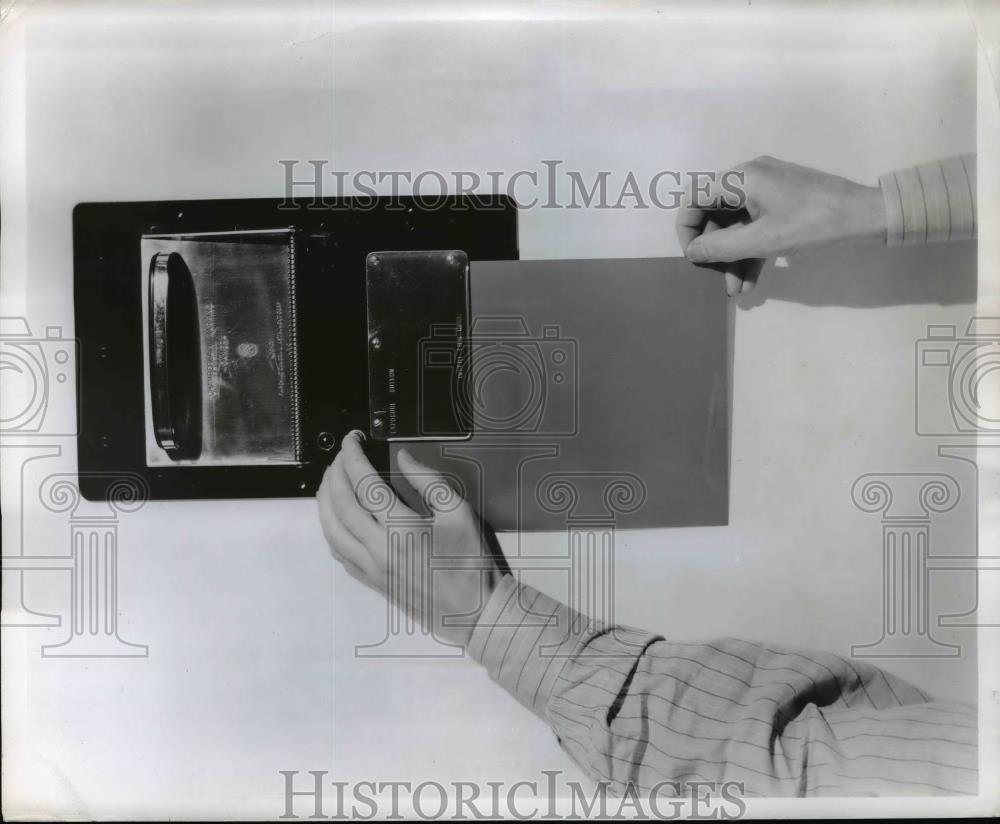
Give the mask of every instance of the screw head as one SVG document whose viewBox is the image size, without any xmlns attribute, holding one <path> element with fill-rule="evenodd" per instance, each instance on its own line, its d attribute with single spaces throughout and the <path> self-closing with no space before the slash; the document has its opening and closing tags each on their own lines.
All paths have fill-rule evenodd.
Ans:
<svg viewBox="0 0 1000 824">
<path fill-rule="evenodd" d="M 371 345 L 373 349 L 378 350 L 381 348 L 382 344 L 381 338 L 377 335 L 374 335 L 371 340 Z"/>
<path fill-rule="evenodd" d="M 369 262 L 372 267 L 376 267 L 381 263 L 379 255 L 371 255 L 369 258 Z"/>
<path fill-rule="evenodd" d="M 381 429 L 384 423 L 382 417 L 375 417 L 372 422 L 373 428 L 377 429 Z"/>
<path fill-rule="evenodd" d="M 318 446 L 325 451 L 330 451 L 335 444 L 335 438 L 330 432 L 324 431 L 319 434 L 317 440 Z"/>
</svg>

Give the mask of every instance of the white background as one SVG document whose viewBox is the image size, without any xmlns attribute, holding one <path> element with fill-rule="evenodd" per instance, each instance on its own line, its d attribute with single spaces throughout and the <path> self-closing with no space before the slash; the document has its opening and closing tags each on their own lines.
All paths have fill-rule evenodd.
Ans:
<svg viewBox="0 0 1000 824">
<path fill-rule="evenodd" d="M 746 4 L 666 7 L 640 3 L 499 5 L 296 3 L 38 3 L 16 12 L 0 31 L 3 114 L 3 313 L 25 315 L 34 328 L 73 327 L 71 208 L 81 201 L 283 196 L 280 159 L 327 159 L 337 169 L 541 170 L 541 160 L 557 158 L 585 174 L 722 168 L 764 153 L 873 183 L 880 172 L 975 149 L 976 99 L 975 31 L 963 4 L 902 7 Z M 471 662 L 357 662 L 352 649 L 384 634 L 384 605 L 341 572 L 327 554 L 312 500 L 151 503 L 120 521 L 120 634 L 150 647 L 148 660 L 43 660 L 39 645 L 61 641 L 66 628 L 4 630 L 4 806 L 82 817 L 212 813 L 274 817 L 283 811 L 281 770 L 328 770 L 338 779 L 516 780 L 561 767 L 577 774 L 545 725 L 503 694 Z M 914 435 L 914 346 L 931 322 L 964 326 L 975 309 L 974 248 L 960 245 L 907 252 L 891 270 L 876 249 L 836 253 L 765 271 L 757 296 L 737 309 L 730 526 L 619 534 L 617 575 L 618 619 L 685 640 L 728 635 L 843 653 L 880 635 L 880 518 L 853 508 L 850 485 L 865 472 L 947 472 L 960 483 L 965 497 L 954 511 L 933 520 L 934 552 L 975 553 L 975 477 L 969 464 L 937 457 L 937 441 Z M 522 259 L 679 255 L 668 211 L 530 210 L 519 217 Z M 68 553 L 66 517 L 40 509 L 36 489 L 44 474 L 75 469 L 75 445 L 64 437 L 61 456 L 34 463 L 23 484 L 14 450 L 3 451 L 4 545 L 35 554 Z M 964 645 L 961 659 L 883 663 L 941 697 L 975 701 L 975 631 L 936 629 L 939 639 Z M 959 612 L 975 605 L 971 580 L 941 576 L 939 607 Z M 46 572 L 29 578 L 25 598 L 56 605 L 66 600 L 65 578 Z M 534 538 L 538 549 L 558 550 L 562 536 Z"/>
</svg>

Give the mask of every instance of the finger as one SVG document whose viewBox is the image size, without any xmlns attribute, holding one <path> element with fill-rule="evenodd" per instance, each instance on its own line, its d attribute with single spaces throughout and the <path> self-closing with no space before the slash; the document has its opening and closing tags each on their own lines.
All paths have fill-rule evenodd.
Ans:
<svg viewBox="0 0 1000 824">
<path fill-rule="evenodd" d="M 361 446 L 361 434 L 355 430 L 344 437 L 338 459 L 342 464 L 348 480 L 358 503 L 369 514 L 383 524 L 389 512 L 403 516 L 411 514 L 406 506 L 401 502 L 392 487 L 381 478 L 368 459 Z"/>
<path fill-rule="evenodd" d="M 333 557 L 353 579 L 376 591 L 383 592 L 385 588 L 385 572 L 370 566 L 360 566 L 349 556 L 335 550 L 331 544 L 331 553 Z"/>
<path fill-rule="evenodd" d="M 343 525 L 334 510 L 328 482 L 332 469 L 328 469 L 317 495 L 317 501 L 320 512 L 321 525 L 332 554 L 338 561 L 357 570 L 375 586 L 380 579 L 381 575 L 370 554 L 360 542 Z"/>
<path fill-rule="evenodd" d="M 697 238 L 703 231 L 708 218 L 708 210 L 687 206 L 681 206 L 675 219 L 675 229 L 681 250 L 685 252 L 691 242 Z"/>
<path fill-rule="evenodd" d="M 768 257 L 771 251 L 768 247 L 762 219 L 745 224 L 737 223 L 710 233 L 704 233 L 691 242 L 685 251 L 688 258 L 695 262 L 729 262 L 751 258 Z"/>
<path fill-rule="evenodd" d="M 678 210 L 675 220 L 675 229 L 681 249 L 686 252 L 688 245 L 704 232 L 713 215 L 721 211 L 732 210 L 739 208 L 730 194 L 725 191 L 717 179 L 709 181 L 707 187 L 698 185 L 693 182 L 686 192 L 682 204 Z"/>
<path fill-rule="evenodd" d="M 697 267 L 711 270 L 723 275 L 729 272 L 738 275 L 737 268 L 739 264 L 729 263 L 693 263 Z M 703 229 L 703 234 L 711 233 L 723 227 L 718 221 L 719 217 L 717 214 L 708 218 Z"/>
<path fill-rule="evenodd" d="M 765 262 L 763 258 L 753 258 L 744 262 L 744 269 L 741 293 L 745 294 L 751 291 L 755 288 Z"/>
<path fill-rule="evenodd" d="M 756 258 L 742 260 L 723 263 L 709 263 L 695 264 L 696 266 L 713 269 L 724 274 L 726 291 L 729 297 L 733 297 L 753 288 L 765 260 Z M 705 226 L 703 234 L 708 234 L 734 224 L 734 220 L 721 224 L 717 221 L 724 219 L 717 215 L 708 220 Z M 739 217 L 739 222 L 749 222 L 749 217 Z M 750 287 L 745 286 L 749 281 Z"/>
<path fill-rule="evenodd" d="M 343 556 L 334 555 L 335 559 L 339 562 L 341 566 L 348 574 L 352 578 L 371 588 L 373 585 L 368 576 L 362 569 Z"/>
<path fill-rule="evenodd" d="M 740 292 L 742 281 L 742 260 L 737 262 L 700 264 L 717 270 L 723 273 L 727 297 L 732 297 Z M 707 222 L 704 234 L 716 231 L 731 223 L 720 224 L 718 217 Z"/>
<path fill-rule="evenodd" d="M 334 536 L 338 538 L 349 537 L 338 550 L 355 564 L 368 568 L 363 562 L 365 556 L 375 561 L 375 569 L 381 568 L 381 555 L 373 552 L 371 548 L 378 548 L 384 543 L 383 530 L 360 506 L 354 497 L 341 465 L 336 461 L 325 471 L 318 498 L 324 528 L 331 525 L 335 529 Z"/>
<path fill-rule="evenodd" d="M 753 287 L 764 263 L 764 259 L 750 258 L 724 264 L 725 268 L 727 296 L 733 297 L 750 291 Z"/>
<path fill-rule="evenodd" d="M 337 461 L 341 462 L 348 478 L 356 492 L 360 492 L 361 485 L 371 478 L 379 475 L 366 456 L 361 445 L 362 434 L 357 430 L 353 430 L 343 439 Z"/>
<path fill-rule="evenodd" d="M 725 284 L 727 296 L 732 297 L 740 293 L 743 281 L 738 267 L 734 267 L 725 271 Z"/>
<path fill-rule="evenodd" d="M 406 449 L 400 449 L 397 455 L 398 464 L 406 480 L 423 499 L 429 509 L 438 513 L 450 512 L 460 507 L 460 498 L 455 490 L 441 474 L 416 460 Z"/>
<path fill-rule="evenodd" d="M 384 543 L 385 530 L 359 502 L 355 490 L 346 473 L 343 463 L 338 457 L 328 471 L 329 498 L 332 504 L 333 510 L 342 524 L 363 546 L 381 551 Z"/>
<path fill-rule="evenodd" d="M 369 587 L 379 591 L 383 590 L 385 574 L 381 571 L 370 567 L 360 566 L 353 561 L 351 557 L 340 552 L 331 544 L 331 556 L 355 579 Z"/>
<path fill-rule="evenodd" d="M 320 514 L 321 527 L 333 554 L 338 560 L 346 559 L 356 566 L 363 566 L 364 560 L 369 554 L 362 544 L 344 525 L 335 505 L 336 497 L 331 488 L 331 479 L 336 477 L 337 469 L 331 465 L 326 471 L 317 496 L 317 502 Z"/>
</svg>

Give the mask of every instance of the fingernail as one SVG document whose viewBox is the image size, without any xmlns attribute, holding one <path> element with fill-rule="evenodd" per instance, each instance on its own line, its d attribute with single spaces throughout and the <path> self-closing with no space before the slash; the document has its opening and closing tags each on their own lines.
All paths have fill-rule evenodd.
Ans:
<svg viewBox="0 0 1000 824">
<path fill-rule="evenodd" d="M 689 260 L 696 262 L 706 262 L 708 258 L 707 252 L 703 243 L 698 238 L 689 244 L 685 253 Z"/>
<path fill-rule="evenodd" d="M 367 439 L 365 433 L 358 429 L 355 429 L 350 431 L 346 437 L 355 437 L 359 443 L 364 443 Z"/>
</svg>

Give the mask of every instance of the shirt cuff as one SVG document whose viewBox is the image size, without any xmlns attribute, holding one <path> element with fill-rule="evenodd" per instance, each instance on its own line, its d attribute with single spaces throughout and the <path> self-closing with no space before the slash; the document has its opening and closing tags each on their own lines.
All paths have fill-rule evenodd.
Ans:
<svg viewBox="0 0 1000 824">
<path fill-rule="evenodd" d="M 933 162 L 879 176 L 879 182 L 885 205 L 887 220 L 886 242 L 889 247 L 929 242 L 972 239 L 976 236 L 976 155 L 966 155 Z"/>
<path fill-rule="evenodd" d="M 502 577 L 486 605 L 472 634 L 468 648 L 469 655 L 484 666 L 494 680 L 540 717 L 545 717 L 545 709 L 557 678 L 566 664 L 593 636 L 596 627 L 583 615 L 528 586 L 519 583 L 513 575 L 509 574 Z"/>
</svg>

